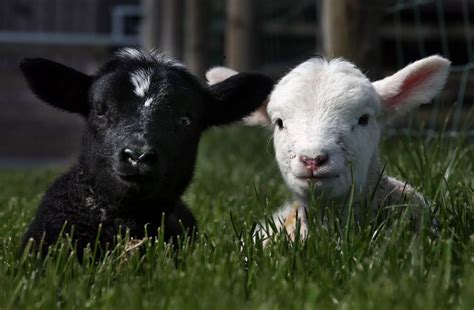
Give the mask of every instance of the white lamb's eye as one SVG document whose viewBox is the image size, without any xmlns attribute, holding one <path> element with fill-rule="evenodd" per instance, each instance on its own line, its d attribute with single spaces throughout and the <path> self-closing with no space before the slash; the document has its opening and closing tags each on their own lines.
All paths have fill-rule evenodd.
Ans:
<svg viewBox="0 0 474 310">
<path fill-rule="evenodd" d="M 182 116 L 179 120 L 180 125 L 184 126 L 185 127 L 189 127 L 191 124 L 192 123 L 191 118 L 187 113 L 186 115 Z"/>
<path fill-rule="evenodd" d="M 282 119 L 279 118 L 275 120 L 275 124 L 277 125 L 279 129 L 283 129 L 283 123 Z"/>
<path fill-rule="evenodd" d="M 367 114 L 365 114 L 361 116 L 358 121 L 358 124 L 362 126 L 367 126 L 369 121 L 369 115 Z"/>
</svg>

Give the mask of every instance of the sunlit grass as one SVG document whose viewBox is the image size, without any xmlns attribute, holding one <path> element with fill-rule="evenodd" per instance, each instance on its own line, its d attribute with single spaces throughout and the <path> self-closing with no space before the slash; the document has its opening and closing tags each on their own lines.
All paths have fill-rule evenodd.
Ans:
<svg viewBox="0 0 474 310">
<path fill-rule="evenodd" d="M 311 216 L 309 238 L 303 242 L 290 243 L 281 235 L 264 250 L 260 244 L 253 244 L 251 232 L 257 220 L 269 215 L 290 197 L 277 169 L 268 135 L 262 130 L 238 128 L 212 130 L 202 141 L 194 183 L 184 196 L 200 223 L 201 238 L 193 244 L 185 242 L 176 252 L 161 241 L 146 240 L 142 251 L 126 252 L 127 236 L 103 258 L 97 259 L 92 255 L 93 249 L 86 250 L 83 264 L 78 263 L 67 239 L 52 249 L 45 259 L 32 255 L 19 255 L 18 248 L 21 236 L 32 217 L 44 190 L 61 169 L 53 171 L 0 172 L 0 308 L 154 308 L 231 309 L 252 308 L 319 308 L 380 309 L 387 308 L 440 309 L 453 308 L 474 309 L 474 182 L 473 171 L 474 147 L 468 137 L 447 138 L 442 134 L 427 138 L 421 135 L 386 138 L 383 142 L 382 159 L 389 173 L 407 180 L 425 194 L 437 216 L 439 223 L 439 233 L 434 236 L 426 226 L 417 235 L 409 228 L 405 219 L 394 220 L 391 226 L 351 225 L 340 223 L 335 209 L 326 211 L 327 220 L 323 226 L 317 216 Z"/>
</svg>

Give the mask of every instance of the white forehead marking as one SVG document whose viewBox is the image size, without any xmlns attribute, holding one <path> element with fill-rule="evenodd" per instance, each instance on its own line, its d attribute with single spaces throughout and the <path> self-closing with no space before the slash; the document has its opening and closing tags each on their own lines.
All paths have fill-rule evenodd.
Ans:
<svg viewBox="0 0 474 310">
<path fill-rule="evenodd" d="M 144 97 L 146 92 L 148 91 L 150 84 L 150 78 L 151 72 L 141 69 L 131 73 L 131 81 L 135 88 L 134 91 L 135 94 L 140 97 Z"/>
<path fill-rule="evenodd" d="M 124 49 L 120 49 L 117 53 L 118 56 L 126 58 L 139 58 L 143 57 L 143 53 L 138 50 L 134 48 L 122 48 Z"/>
<path fill-rule="evenodd" d="M 178 68 L 186 71 L 186 66 L 171 57 L 167 56 L 167 55 L 156 50 L 152 50 L 148 52 L 143 51 L 133 48 L 122 48 L 114 54 L 119 57 L 124 59 L 128 59 L 144 61 L 159 62 L 165 65 L 172 67 Z"/>
<path fill-rule="evenodd" d="M 144 107 L 149 107 L 151 104 L 153 100 L 153 98 L 147 98 L 144 104 Z"/>
</svg>

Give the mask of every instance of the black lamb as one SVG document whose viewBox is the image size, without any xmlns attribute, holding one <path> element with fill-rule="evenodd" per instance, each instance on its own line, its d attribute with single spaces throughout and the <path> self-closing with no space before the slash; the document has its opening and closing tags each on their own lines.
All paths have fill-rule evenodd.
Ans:
<svg viewBox="0 0 474 310">
<path fill-rule="evenodd" d="M 205 87 L 179 63 L 159 53 L 146 53 L 135 49 L 127 48 L 119 51 L 94 75 L 90 76 L 58 63 L 41 58 L 25 59 L 20 66 L 32 91 L 42 100 L 57 108 L 82 115 L 87 120 L 78 162 L 49 187 L 23 239 L 23 249 L 30 239 L 34 240 L 34 248 L 45 250 L 56 241 L 62 232 L 71 234 L 79 255 L 88 244 L 93 245 L 97 237 L 102 250 L 109 244 L 114 244 L 117 233 L 129 230 L 130 236 L 139 239 L 145 236 L 156 236 L 163 220 L 163 231 L 165 240 L 171 240 L 182 234 L 197 232 L 196 220 L 181 198 L 193 176 L 199 140 L 202 132 L 211 126 L 227 124 L 239 120 L 260 106 L 272 89 L 273 81 L 262 74 L 242 73 L 213 86 Z"/>
</svg>

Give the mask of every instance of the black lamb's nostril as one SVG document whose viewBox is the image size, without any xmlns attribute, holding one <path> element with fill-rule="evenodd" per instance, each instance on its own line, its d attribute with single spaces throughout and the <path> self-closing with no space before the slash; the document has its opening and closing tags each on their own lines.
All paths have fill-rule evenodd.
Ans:
<svg viewBox="0 0 474 310">
<path fill-rule="evenodd" d="M 151 163 L 156 162 L 157 158 L 158 157 L 156 152 L 153 150 L 148 150 L 139 156 L 138 160 L 141 162 L 146 163 Z"/>
<path fill-rule="evenodd" d="M 129 148 L 125 148 L 122 152 L 122 158 L 127 161 L 131 161 L 129 160 L 136 162 L 138 161 L 141 155 L 141 153 Z"/>
<path fill-rule="evenodd" d="M 144 150 L 135 149 L 129 148 L 125 148 L 122 152 L 121 157 L 123 161 L 131 163 L 133 165 L 140 164 L 138 163 L 146 164 L 150 164 L 154 163 L 157 159 L 157 154 L 154 150 L 150 149 L 144 151 Z"/>
</svg>

